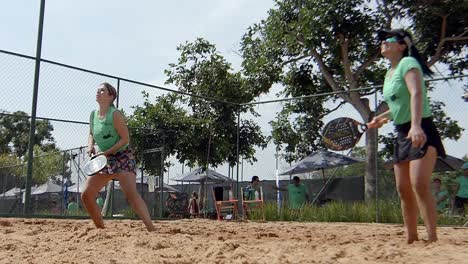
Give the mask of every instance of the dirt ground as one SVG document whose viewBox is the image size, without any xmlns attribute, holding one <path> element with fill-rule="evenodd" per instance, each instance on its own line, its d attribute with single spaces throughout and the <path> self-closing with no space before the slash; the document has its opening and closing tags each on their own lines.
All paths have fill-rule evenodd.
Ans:
<svg viewBox="0 0 468 264">
<path fill-rule="evenodd" d="M 410 245 L 406 245 L 402 225 L 344 223 L 250 222 L 223 222 L 204 219 L 168 221 L 155 221 L 157 232 L 147 232 L 142 222 L 130 220 L 105 220 L 106 229 L 95 229 L 89 220 L 30 219 L 0 218 L 0 263 L 169 263 L 351 263 L 355 264 L 366 263 L 468 263 L 468 228 L 439 227 L 440 240 L 436 243 L 427 244 L 422 240 Z M 424 227 L 420 227 L 421 239 L 425 237 Z"/>
</svg>

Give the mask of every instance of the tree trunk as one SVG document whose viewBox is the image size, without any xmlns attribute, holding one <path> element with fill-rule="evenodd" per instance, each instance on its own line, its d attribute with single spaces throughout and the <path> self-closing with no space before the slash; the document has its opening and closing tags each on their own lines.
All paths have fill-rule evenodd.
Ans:
<svg viewBox="0 0 468 264">
<path fill-rule="evenodd" d="M 365 190 L 364 197 L 366 202 L 372 201 L 375 197 L 377 190 L 377 161 L 376 157 L 378 144 L 377 129 L 370 129 L 365 133 L 366 141 L 365 139 L 366 151 L 366 157 L 365 176 L 364 174 L 365 182 Z M 350 102 L 357 111 L 358 111 L 365 122 L 371 121 L 375 114 L 375 113 L 370 110 L 369 104 L 369 100 L 366 98 L 358 98 L 355 94 L 351 94 L 349 103 Z"/>
<path fill-rule="evenodd" d="M 369 202 L 376 198 L 377 188 L 377 148 L 378 144 L 377 129 L 369 129 L 366 134 L 366 153 L 365 180 L 365 202 Z"/>
</svg>

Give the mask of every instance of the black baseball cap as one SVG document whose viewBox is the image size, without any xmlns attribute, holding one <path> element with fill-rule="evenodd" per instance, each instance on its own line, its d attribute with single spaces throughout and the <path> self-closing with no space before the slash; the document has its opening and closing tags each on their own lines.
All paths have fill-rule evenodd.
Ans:
<svg viewBox="0 0 468 264">
<path fill-rule="evenodd" d="M 396 29 L 392 30 L 386 29 L 381 29 L 383 30 L 379 30 L 377 34 L 378 40 L 380 40 L 381 41 L 391 37 L 395 36 L 400 40 L 404 40 L 406 36 L 412 43 L 412 38 L 409 32 L 406 31 L 402 29 Z"/>
</svg>

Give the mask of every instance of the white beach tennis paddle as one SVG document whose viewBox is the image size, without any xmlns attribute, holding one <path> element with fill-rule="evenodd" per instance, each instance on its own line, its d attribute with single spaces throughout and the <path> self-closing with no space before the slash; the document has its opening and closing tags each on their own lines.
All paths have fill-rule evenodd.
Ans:
<svg viewBox="0 0 468 264">
<path fill-rule="evenodd" d="M 86 162 L 82 169 L 85 174 L 89 176 L 93 175 L 102 170 L 107 164 L 107 159 L 105 155 L 96 155 L 92 157 L 91 157 L 89 161 Z"/>
</svg>

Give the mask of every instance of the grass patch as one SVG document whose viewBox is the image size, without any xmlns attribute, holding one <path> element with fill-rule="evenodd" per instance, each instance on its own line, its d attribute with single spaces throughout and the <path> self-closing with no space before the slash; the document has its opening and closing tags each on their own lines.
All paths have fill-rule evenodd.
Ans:
<svg viewBox="0 0 468 264">
<path fill-rule="evenodd" d="M 374 223 L 378 221 L 380 223 L 387 223 L 402 224 L 403 220 L 399 201 L 382 200 L 378 202 L 378 207 L 376 201 L 367 203 L 363 202 L 346 202 L 336 201 L 328 203 L 321 207 L 310 205 L 305 205 L 302 209 L 295 210 L 284 207 L 278 210 L 276 203 L 266 203 L 264 208 L 266 221 L 293 221 L 316 222 L 353 222 Z M 438 225 L 461 225 L 468 220 L 466 217 L 452 217 L 445 215 L 438 216 Z M 249 215 L 248 220 L 260 220 L 262 217 L 260 211 L 252 211 Z M 378 208 L 378 218 L 375 216 Z M 422 218 L 418 221 L 422 224 Z"/>
</svg>

